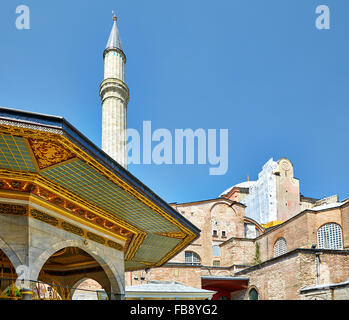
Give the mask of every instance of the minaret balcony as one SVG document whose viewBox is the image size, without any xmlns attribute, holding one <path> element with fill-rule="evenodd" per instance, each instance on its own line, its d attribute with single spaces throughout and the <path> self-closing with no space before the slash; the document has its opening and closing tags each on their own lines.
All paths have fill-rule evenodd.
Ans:
<svg viewBox="0 0 349 320">
<path fill-rule="evenodd" d="M 100 91 L 99 91 L 101 99 L 102 99 L 102 104 L 106 99 L 111 98 L 117 98 L 122 100 L 127 104 L 129 100 L 129 89 L 126 84 L 122 81 L 116 78 L 108 78 L 103 81 L 100 86 Z"/>
</svg>

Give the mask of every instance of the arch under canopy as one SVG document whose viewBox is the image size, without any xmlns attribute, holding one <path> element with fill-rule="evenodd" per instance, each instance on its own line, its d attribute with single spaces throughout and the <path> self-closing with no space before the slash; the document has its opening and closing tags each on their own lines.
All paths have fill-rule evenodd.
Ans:
<svg viewBox="0 0 349 320">
<path fill-rule="evenodd" d="M 52 292 L 55 290 L 57 299 L 71 300 L 76 289 L 85 279 L 92 279 L 100 285 L 95 287 L 95 291 L 103 289 L 107 294 L 109 299 L 113 299 L 115 294 L 120 294 L 120 291 L 115 293 L 115 283 L 119 283 L 113 270 L 113 266 L 108 265 L 108 262 L 104 261 L 102 257 L 96 257 L 85 250 L 78 247 L 69 246 L 71 247 L 65 247 L 53 253 L 45 262 L 41 268 L 37 279 L 40 285 L 36 284 L 36 294 L 42 298 L 52 298 Z M 94 290 L 90 288 L 91 292 Z"/>
</svg>

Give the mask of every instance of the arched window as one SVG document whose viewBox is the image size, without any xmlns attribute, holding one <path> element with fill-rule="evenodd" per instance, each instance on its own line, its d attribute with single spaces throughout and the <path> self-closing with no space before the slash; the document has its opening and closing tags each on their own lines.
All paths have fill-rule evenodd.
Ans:
<svg viewBox="0 0 349 320">
<path fill-rule="evenodd" d="M 277 257 L 286 253 L 286 240 L 283 238 L 281 238 L 277 240 L 274 246 L 274 257 Z"/>
<path fill-rule="evenodd" d="M 217 257 L 220 256 L 220 247 L 218 246 L 213 246 L 212 248 L 213 252 L 213 256 Z"/>
<path fill-rule="evenodd" d="M 199 255 L 198 255 L 195 253 L 190 251 L 186 251 L 185 254 L 185 262 L 187 263 L 196 264 L 200 264 L 200 259 Z"/>
<path fill-rule="evenodd" d="M 258 235 L 258 231 L 254 224 L 250 223 L 245 223 L 244 226 L 244 232 L 245 238 L 256 238 Z"/>
<path fill-rule="evenodd" d="M 318 243 L 318 247 L 320 248 L 327 249 L 341 249 L 343 248 L 342 241 L 342 233 L 341 228 L 338 224 L 334 223 L 328 223 L 319 228 L 317 232 Z"/>
<path fill-rule="evenodd" d="M 249 300 L 258 300 L 258 293 L 256 289 L 252 288 L 249 292 Z"/>
</svg>

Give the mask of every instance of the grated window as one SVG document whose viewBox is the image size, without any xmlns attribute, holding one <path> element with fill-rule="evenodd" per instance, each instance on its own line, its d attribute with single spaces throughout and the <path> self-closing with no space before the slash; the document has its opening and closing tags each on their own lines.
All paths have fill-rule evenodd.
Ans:
<svg viewBox="0 0 349 320">
<path fill-rule="evenodd" d="M 200 264 L 200 258 L 196 253 L 188 251 L 186 251 L 185 254 L 185 262 L 187 263 L 196 264 Z"/>
<path fill-rule="evenodd" d="M 319 248 L 328 249 L 341 249 L 343 248 L 342 241 L 342 233 L 341 228 L 338 224 L 334 223 L 330 223 L 325 225 L 318 229 L 317 235 L 318 239 L 318 246 Z"/>
<path fill-rule="evenodd" d="M 277 240 L 274 246 L 274 257 L 277 257 L 282 255 L 286 253 L 286 240 L 283 238 L 281 238 Z"/>
<path fill-rule="evenodd" d="M 218 267 L 220 266 L 220 261 L 218 260 L 214 260 L 213 262 L 213 266 Z"/>
</svg>

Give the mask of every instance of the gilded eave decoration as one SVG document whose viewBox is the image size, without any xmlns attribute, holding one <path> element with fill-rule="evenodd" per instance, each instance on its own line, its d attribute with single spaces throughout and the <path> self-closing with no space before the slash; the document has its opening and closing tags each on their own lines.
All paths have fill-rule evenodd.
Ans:
<svg viewBox="0 0 349 320">
<path fill-rule="evenodd" d="M 157 237 L 164 239 L 173 239 L 173 241 L 163 241 L 168 244 L 168 252 L 157 261 L 142 261 L 143 265 L 160 266 L 166 262 L 194 240 L 198 235 L 184 225 L 177 219 L 165 212 L 163 208 L 140 192 L 127 181 L 123 179 L 94 157 L 88 150 L 75 141 L 71 142 L 71 137 L 59 128 L 0 119 L 0 135 L 13 137 L 13 141 L 4 139 L 3 144 L 6 151 L 0 154 L 0 190 L 2 194 L 7 192 L 9 197 L 14 193 L 19 194 L 23 193 L 30 194 L 31 199 L 55 208 L 59 208 L 63 214 L 68 214 L 90 225 L 125 239 L 125 261 L 133 261 L 135 266 L 141 259 L 137 253 L 140 249 L 144 251 L 148 246 L 142 246 L 145 240 L 152 244 Z M 131 208 L 126 208 L 130 214 L 118 216 L 110 212 L 107 201 L 104 205 L 92 201 L 88 194 L 93 187 L 86 191 L 83 187 L 75 192 L 66 187 L 59 179 L 63 169 L 74 171 L 79 166 L 91 170 L 100 179 L 96 181 L 96 188 L 100 187 L 101 181 L 107 185 L 115 186 L 115 190 L 120 190 L 120 206 L 123 202 L 123 197 L 132 203 Z M 144 223 L 139 222 L 141 210 L 146 210 L 150 215 L 144 215 Z M 23 138 L 23 145 L 19 145 L 18 137 Z M 150 257 L 144 256 L 152 260 L 157 255 L 154 249 L 154 255 Z M 23 157 L 16 163 L 12 163 L 13 159 Z M 139 210 L 139 216 L 135 214 L 135 209 Z M 20 155 L 14 154 L 18 148 Z M 70 180 L 68 176 L 63 182 Z M 163 248 L 164 253 L 167 248 Z M 137 266 L 135 270 L 141 268 Z"/>
</svg>

